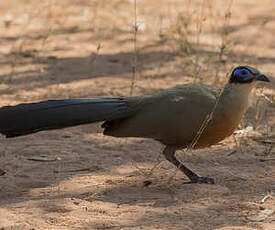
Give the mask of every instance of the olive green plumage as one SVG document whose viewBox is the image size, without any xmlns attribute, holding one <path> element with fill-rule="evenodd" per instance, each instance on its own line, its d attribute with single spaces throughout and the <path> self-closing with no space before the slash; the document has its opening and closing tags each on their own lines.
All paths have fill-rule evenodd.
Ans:
<svg viewBox="0 0 275 230">
<path fill-rule="evenodd" d="M 144 95 L 135 97 L 113 98 L 96 98 L 78 99 L 56 100 L 10 106 L 0 108 L 0 132 L 8 137 L 14 137 L 29 134 L 43 130 L 64 128 L 66 127 L 95 122 L 104 121 L 102 125 L 104 134 L 117 137 L 138 137 L 151 138 L 161 142 L 166 146 L 163 153 L 168 160 L 175 165 L 187 175 L 192 182 L 197 183 L 213 183 L 213 178 L 201 177 L 185 166 L 175 157 L 175 150 L 189 147 L 200 148 L 207 147 L 217 143 L 233 133 L 238 125 L 248 106 L 248 98 L 251 90 L 257 81 L 269 81 L 268 78 L 252 67 L 241 66 L 234 69 L 228 82 L 223 88 L 218 89 L 202 84 L 186 84 L 167 89 L 151 95 Z"/>
</svg>

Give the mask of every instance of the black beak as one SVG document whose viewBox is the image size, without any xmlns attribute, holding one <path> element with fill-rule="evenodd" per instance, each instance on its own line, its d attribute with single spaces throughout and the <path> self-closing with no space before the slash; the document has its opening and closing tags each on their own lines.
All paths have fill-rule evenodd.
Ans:
<svg viewBox="0 0 275 230">
<path fill-rule="evenodd" d="M 260 81 L 270 82 L 269 78 L 266 76 L 262 74 L 260 74 L 256 76 L 255 79 L 255 80 Z"/>
</svg>

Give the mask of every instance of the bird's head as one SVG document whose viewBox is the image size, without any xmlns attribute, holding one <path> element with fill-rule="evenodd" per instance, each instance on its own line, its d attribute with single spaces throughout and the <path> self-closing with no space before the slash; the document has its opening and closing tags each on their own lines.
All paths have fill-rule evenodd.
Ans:
<svg viewBox="0 0 275 230">
<path fill-rule="evenodd" d="M 236 84 L 240 84 L 244 85 L 245 84 L 250 84 L 257 81 L 261 81 L 270 82 L 269 78 L 261 73 L 256 69 L 252 67 L 246 66 L 237 66 L 232 72 L 231 76 L 229 80 L 229 83 Z"/>
</svg>

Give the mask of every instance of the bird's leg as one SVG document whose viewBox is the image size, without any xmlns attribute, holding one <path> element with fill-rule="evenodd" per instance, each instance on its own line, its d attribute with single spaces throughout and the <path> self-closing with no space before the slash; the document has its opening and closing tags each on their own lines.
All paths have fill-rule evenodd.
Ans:
<svg viewBox="0 0 275 230">
<path fill-rule="evenodd" d="M 176 150 L 174 147 L 170 146 L 166 146 L 164 150 L 163 149 L 163 153 L 166 159 L 173 164 L 179 169 L 190 179 L 190 183 L 202 183 L 213 184 L 215 183 L 213 178 L 207 177 L 202 177 L 184 165 L 175 155 Z"/>
</svg>

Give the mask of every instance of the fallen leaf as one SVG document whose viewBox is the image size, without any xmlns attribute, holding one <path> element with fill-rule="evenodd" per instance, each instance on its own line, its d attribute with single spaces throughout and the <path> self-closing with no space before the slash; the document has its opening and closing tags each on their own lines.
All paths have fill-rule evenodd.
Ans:
<svg viewBox="0 0 275 230">
<path fill-rule="evenodd" d="M 262 222 L 268 218 L 268 217 L 274 213 L 274 210 L 269 209 L 265 209 L 261 211 L 260 212 L 257 216 L 249 217 L 248 216 L 248 220 L 249 220 L 253 222 Z"/>
</svg>

